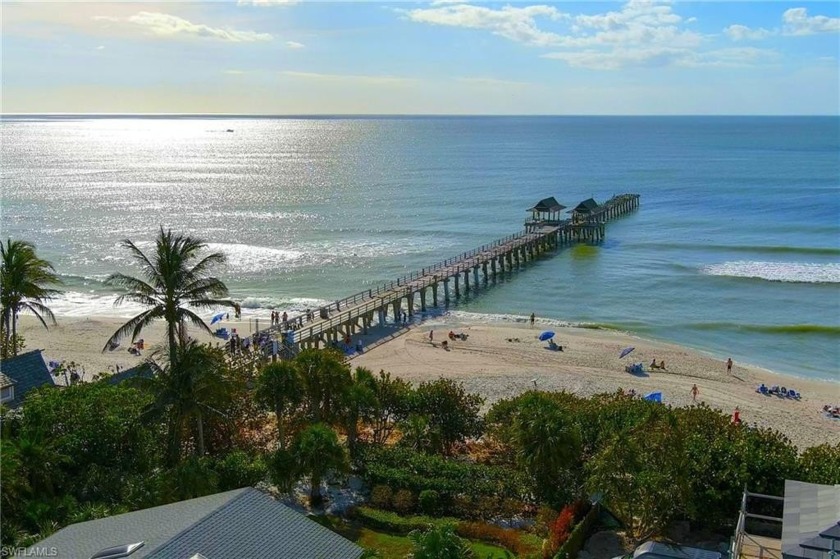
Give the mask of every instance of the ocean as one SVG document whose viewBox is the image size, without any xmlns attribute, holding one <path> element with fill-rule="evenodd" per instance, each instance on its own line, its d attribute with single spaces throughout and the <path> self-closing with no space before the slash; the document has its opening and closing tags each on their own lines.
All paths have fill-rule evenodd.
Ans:
<svg viewBox="0 0 840 559">
<path fill-rule="evenodd" d="M 588 324 L 679 343 L 721 356 L 798 376 L 840 380 L 840 120 L 836 117 L 371 117 L 247 118 L 147 117 L 4 117 L 1 124 L 2 188 L 0 223 L 2 236 L 34 241 L 40 254 L 53 263 L 65 282 L 65 295 L 50 304 L 58 316 L 131 315 L 135 307 L 115 308 L 102 280 L 113 271 L 136 272 L 119 240 L 129 238 L 148 249 L 159 226 L 198 235 L 230 258 L 221 275 L 248 314 L 267 317 L 271 309 L 293 312 L 358 292 L 522 229 L 529 207 L 548 195 L 571 207 L 590 196 L 601 202 L 616 193 L 640 193 L 642 205 L 637 212 L 608 224 L 604 243 L 562 249 L 447 309 L 455 317 L 470 321 L 521 320 L 533 311 L 543 322 Z"/>
</svg>

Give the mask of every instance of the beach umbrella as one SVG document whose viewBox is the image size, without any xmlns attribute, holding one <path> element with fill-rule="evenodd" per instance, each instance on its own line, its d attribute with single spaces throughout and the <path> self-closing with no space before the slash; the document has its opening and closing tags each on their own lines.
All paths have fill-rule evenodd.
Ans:
<svg viewBox="0 0 840 559">
<path fill-rule="evenodd" d="M 660 392 L 653 392 L 644 396 L 644 400 L 660 403 L 662 402 L 662 393 Z"/>
<path fill-rule="evenodd" d="M 550 339 L 554 337 L 555 336 L 555 332 L 551 331 L 543 331 L 539 336 L 539 340 L 541 341 L 545 341 Z"/>
<path fill-rule="evenodd" d="M 636 349 L 633 347 L 627 347 L 622 350 L 620 354 L 619 358 L 623 358 L 624 357 Z"/>
<path fill-rule="evenodd" d="M 210 323 L 212 325 L 219 321 L 223 320 L 226 314 L 225 312 L 220 312 L 213 315 L 213 316 Z"/>
</svg>

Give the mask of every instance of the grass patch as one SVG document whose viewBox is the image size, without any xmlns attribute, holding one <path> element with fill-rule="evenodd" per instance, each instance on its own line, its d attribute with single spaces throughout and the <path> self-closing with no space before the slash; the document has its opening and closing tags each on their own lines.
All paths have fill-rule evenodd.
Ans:
<svg viewBox="0 0 840 559">
<path fill-rule="evenodd" d="M 381 555 L 382 559 L 403 559 L 413 551 L 413 542 L 406 536 L 398 536 L 377 532 L 366 528 L 362 528 L 356 543 L 366 549 L 376 550 Z M 470 545 L 477 559 L 512 559 L 512 555 L 502 548 L 481 542 L 470 541 Z"/>
</svg>

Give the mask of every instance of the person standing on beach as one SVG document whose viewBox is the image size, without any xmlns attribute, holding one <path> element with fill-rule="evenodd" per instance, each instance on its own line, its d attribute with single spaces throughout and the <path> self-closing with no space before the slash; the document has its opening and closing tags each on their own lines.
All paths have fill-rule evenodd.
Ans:
<svg viewBox="0 0 840 559">
<path fill-rule="evenodd" d="M 531 328 L 533 328 L 535 321 L 535 314 L 532 312 L 530 316 L 530 324 Z"/>
<path fill-rule="evenodd" d="M 730 374 L 731 374 L 733 363 L 733 362 L 730 356 L 727 361 L 726 363 L 727 367 L 727 373 Z"/>
<path fill-rule="evenodd" d="M 736 424 L 736 425 L 741 423 L 739 406 L 738 408 L 737 405 L 732 416 L 732 423 Z"/>
<path fill-rule="evenodd" d="M 432 330 L 430 330 L 429 335 L 429 339 L 430 343 L 433 343 L 434 333 L 433 335 L 434 331 Z"/>
<path fill-rule="evenodd" d="M 696 399 L 699 392 L 699 390 L 696 384 L 693 384 L 691 391 L 693 401 L 695 401 L 696 403 Z"/>
</svg>

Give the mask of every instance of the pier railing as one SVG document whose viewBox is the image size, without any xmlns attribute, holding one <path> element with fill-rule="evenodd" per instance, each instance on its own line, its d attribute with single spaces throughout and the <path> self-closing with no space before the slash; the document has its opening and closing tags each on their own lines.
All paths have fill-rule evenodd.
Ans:
<svg viewBox="0 0 840 559">
<path fill-rule="evenodd" d="M 563 228 L 599 225 L 603 222 L 605 214 L 608 220 L 610 210 L 626 201 L 639 198 L 634 194 L 623 194 L 612 197 L 591 214 L 580 221 L 568 219 L 550 223 L 550 231 L 531 232 L 522 230 L 418 270 L 413 271 L 398 278 L 335 301 L 314 310 L 314 320 L 306 325 L 303 314 L 288 318 L 289 323 L 298 325 L 294 338 L 311 338 L 353 319 L 357 318 L 381 308 L 387 303 L 438 282 L 441 276 L 445 279 L 459 273 L 464 272 L 486 263 L 501 254 L 507 253 L 533 240 Z M 270 330 L 280 330 L 280 325 L 273 325 Z"/>
</svg>

